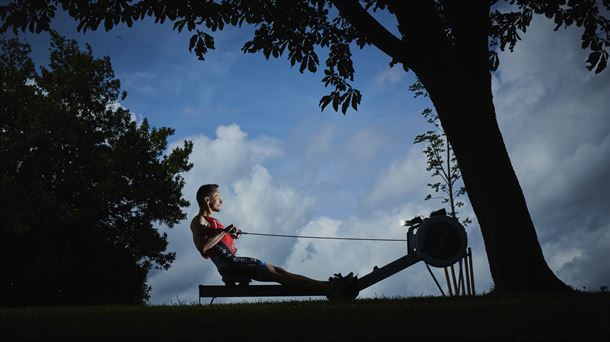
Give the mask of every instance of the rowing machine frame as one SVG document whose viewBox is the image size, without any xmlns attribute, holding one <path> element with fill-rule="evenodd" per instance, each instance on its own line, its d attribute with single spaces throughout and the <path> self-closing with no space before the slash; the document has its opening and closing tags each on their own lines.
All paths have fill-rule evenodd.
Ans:
<svg viewBox="0 0 610 342">
<path fill-rule="evenodd" d="M 441 209 L 432 213 L 429 218 L 423 220 L 419 217 L 405 222 L 404 226 L 407 226 L 407 254 L 381 267 L 374 266 L 373 271 L 358 279 L 358 291 L 361 291 L 413 265 L 420 261 L 424 261 L 428 264 L 437 267 L 443 267 L 452 265 L 466 255 L 467 237 L 464 227 L 454 218 L 446 215 L 445 210 Z M 326 296 L 325 292 L 299 289 L 282 285 L 249 285 L 251 279 L 237 279 L 229 280 L 223 279 L 226 285 L 199 285 L 199 304 L 202 298 L 212 298 L 211 305 L 216 297 L 239 297 L 304 296 L 309 297 Z M 429 246 L 430 242 L 428 237 L 433 235 L 434 227 L 447 227 L 447 223 L 457 233 L 456 240 L 448 240 L 453 246 L 449 257 L 445 256 L 440 257 L 433 252 L 431 254 Z M 441 237 L 437 237 L 437 244 L 446 242 Z"/>
</svg>

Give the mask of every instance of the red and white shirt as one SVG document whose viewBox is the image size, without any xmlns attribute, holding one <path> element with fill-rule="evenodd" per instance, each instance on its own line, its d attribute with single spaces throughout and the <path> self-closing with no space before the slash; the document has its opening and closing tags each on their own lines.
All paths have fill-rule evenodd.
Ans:
<svg viewBox="0 0 610 342">
<path fill-rule="evenodd" d="M 237 247 L 234 243 L 234 238 L 229 234 L 225 234 L 221 240 L 217 244 L 216 248 L 212 248 L 204 253 L 204 257 L 208 258 L 212 256 L 217 253 L 219 248 L 225 249 L 230 255 L 235 255 L 237 251 Z M 209 224 L 211 229 L 223 229 L 226 227 L 222 223 L 215 218 L 210 216 L 203 216 Z"/>
</svg>

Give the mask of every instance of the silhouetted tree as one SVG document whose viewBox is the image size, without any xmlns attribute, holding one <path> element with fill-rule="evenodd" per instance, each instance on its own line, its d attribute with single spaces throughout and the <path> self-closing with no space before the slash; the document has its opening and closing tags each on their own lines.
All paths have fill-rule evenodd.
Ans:
<svg viewBox="0 0 610 342">
<path fill-rule="evenodd" d="M 439 197 L 432 194 L 427 194 L 424 200 L 436 199 L 440 199 L 442 204 L 449 204 L 449 215 L 459 220 L 459 213 L 457 209 L 463 206 L 464 202 L 460 201 L 459 197 L 463 196 L 466 192 L 466 188 L 458 185 L 461 178 L 461 174 L 457 160 L 450 143 L 440 125 L 438 116 L 434 110 L 430 108 L 424 108 L 421 114 L 428 123 L 434 127 L 434 128 L 416 136 L 413 143 L 418 144 L 422 143 L 426 145 L 423 152 L 427 159 L 427 168 L 435 182 L 426 184 L 437 194 L 440 192 Z M 428 97 L 423 85 L 417 80 L 409 89 L 414 92 L 415 97 L 423 96 Z M 468 216 L 460 221 L 465 226 L 472 222 Z"/>
<path fill-rule="evenodd" d="M 191 169 L 188 158 L 193 146 L 190 141 L 166 154 L 167 139 L 174 131 L 169 128 L 151 128 L 145 119 L 140 125 L 131 119 L 131 113 L 117 103 L 127 95 L 120 92 L 120 81 L 115 79 L 109 58 L 94 58 L 90 47 L 81 52 L 76 42 L 52 33 L 50 64 L 37 72 L 29 56 L 30 48 L 14 39 L 1 41 L 0 78 L 0 305 L 94 304 L 101 303 L 143 303 L 148 299 L 150 288 L 147 284 L 147 274 L 153 267 L 167 269 L 175 257 L 175 253 L 166 252 L 167 241 L 166 234 L 159 234 L 152 222 L 163 223 L 171 227 L 186 216 L 181 210 L 189 203 L 180 196 L 185 181 L 178 174 Z"/>
<path fill-rule="evenodd" d="M 319 64 L 317 46 L 328 52 L 322 82 L 334 90 L 319 101 L 322 108 L 332 103 L 334 109 L 345 113 L 350 105 L 356 110 L 361 98 L 360 92 L 351 85 L 354 75 L 351 50 L 353 46 L 374 45 L 389 56 L 392 64 L 400 63 L 405 70 L 412 70 L 427 90 L 456 156 L 470 200 L 480 225 L 496 292 L 509 292 L 569 290 L 550 270 L 545 260 L 520 186 L 512 166 L 497 124 L 492 96 L 490 71 L 498 67 L 497 48 L 513 48 L 521 32 L 525 32 L 534 13 L 543 15 L 557 23 L 557 27 L 575 25 L 583 27 L 582 46 L 591 51 L 586 63 L 589 70 L 601 71 L 606 67 L 610 37 L 610 21 L 600 14 L 596 0 L 547 0 L 512 0 L 508 3 L 495 1 L 395 0 L 329 0 L 273 1 L 269 0 L 177 1 L 145 0 L 140 1 L 112 0 L 87 1 L 61 0 L 38 2 L 18 0 L 0 9 L 0 16 L 4 21 L 0 30 L 10 29 L 37 32 L 46 31 L 59 6 L 78 21 L 78 30 L 97 29 L 101 24 L 107 30 L 120 23 L 130 25 L 149 16 L 157 22 L 171 21 L 175 30 L 193 32 L 189 47 L 202 60 L 207 51 L 214 48 L 214 39 L 209 33 L 230 25 L 252 24 L 256 27 L 252 40 L 246 42 L 242 50 L 247 53 L 262 53 L 267 57 L 280 57 L 286 52 L 292 65 L 298 64 L 300 71 L 316 72 Z M 395 36 L 376 20 L 369 11 L 383 10 L 395 17 L 401 37 Z M 610 9 L 609 1 L 603 0 L 601 4 L 606 11 Z"/>
</svg>

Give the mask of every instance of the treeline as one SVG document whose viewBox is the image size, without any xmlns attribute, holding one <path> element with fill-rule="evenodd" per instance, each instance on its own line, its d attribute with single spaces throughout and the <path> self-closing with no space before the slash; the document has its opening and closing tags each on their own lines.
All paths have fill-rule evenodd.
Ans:
<svg viewBox="0 0 610 342">
<path fill-rule="evenodd" d="M 186 217 L 182 209 L 190 204 L 181 196 L 184 181 L 180 174 L 191 169 L 188 159 L 193 144 L 189 141 L 167 153 L 167 139 L 175 130 L 166 127 L 152 128 L 145 119 L 140 123 L 133 122 L 131 113 L 119 104 L 126 96 L 114 74 L 109 57 L 95 58 L 89 45 L 82 51 L 76 42 L 51 32 L 50 64 L 37 68 L 30 57 L 31 47 L 14 39 L 1 41 L 0 62 L 0 306 L 121 303 L 144 303 L 151 296 L 146 276 L 152 268 L 168 269 L 176 254 L 167 250 L 167 235 L 159 233 L 155 225 L 164 224 L 171 227 Z"/>
</svg>

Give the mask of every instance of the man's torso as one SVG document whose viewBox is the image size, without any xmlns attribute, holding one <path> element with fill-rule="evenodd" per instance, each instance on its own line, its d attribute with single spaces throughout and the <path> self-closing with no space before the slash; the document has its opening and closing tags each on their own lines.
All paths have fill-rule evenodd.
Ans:
<svg viewBox="0 0 610 342">
<path fill-rule="evenodd" d="M 208 258 L 216 256 L 224 258 L 231 258 L 237 253 L 237 247 L 235 246 L 233 237 L 229 234 L 224 234 L 223 238 L 214 246 L 207 251 L 203 253 L 203 247 L 205 243 L 210 236 L 206 234 L 206 230 L 215 229 L 225 229 L 224 225 L 219 221 L 212 217 L 205 217 L 201 215 L 197 215 L 191 222 L 191 229 L 193 236 L 193 240 L 197 248 L 204 257 Z"/>
</svg>

